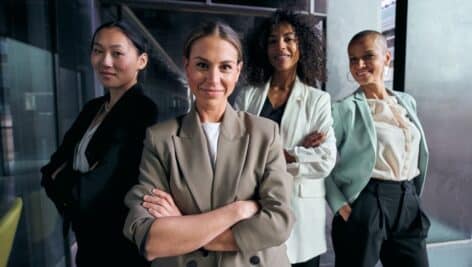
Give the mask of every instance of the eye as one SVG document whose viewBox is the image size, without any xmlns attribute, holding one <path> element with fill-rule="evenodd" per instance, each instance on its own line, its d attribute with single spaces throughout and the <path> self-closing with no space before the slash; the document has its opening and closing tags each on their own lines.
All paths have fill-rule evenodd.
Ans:
<svg viewBox="0 0 472 267">
<path fill-rule="evenodd" d="M 92 51 L 93 54 L 97 54 L 97 55 L 102 53 L 102 50 L 101 50 L 97 48 L 93 48 Z"/>
<path fill-rule="evenodd" d="M 198 69 L 200 69 L 204 70 L 208 69 L 208 64 L 204 62 L 200 62 L 202 61 L 198 62 L 195 64 Z"/>
<path fill-rule="evenodd" d="M 363 60 L 372 60 L 376 57 L 375 56 L 374 54 L 368 54 L 363 56 Z"/>
<path fill-rule="evenodd" d="M 113 57 L 118 57 L 123 55 L 125 53 L 123 53 L 119 51 L 113 51 L 112 54 Z"/>
<path fill-rule="evenodd" d="M 275 38 L 269 38 L 268 40 L 268 44 L 276 44 L 277 43 L 277 39 Z"/>
<path fill-rule="evenodd" d="M 296 42 L 296 38 L 292 36 L 287 36 L 289 37 L 285 37 L 284 40 L 284 41 L 288 43 L 295 42 Z"/>
<path fill-rule="evenodd" d="M 227 73 L 232 71 L 233 67 L 231 64 L 224 64 L 219 68 L 223 71 L 221 72 L 225 72 Z"/>
</svg>

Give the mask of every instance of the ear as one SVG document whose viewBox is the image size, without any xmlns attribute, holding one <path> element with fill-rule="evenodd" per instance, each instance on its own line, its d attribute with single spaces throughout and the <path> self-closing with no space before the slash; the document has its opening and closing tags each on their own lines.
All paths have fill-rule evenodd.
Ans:
<svg viewBox="0 0 472 267">
<path fill-rule="evenodd" d="M 387 49 L 385 55 L 385 66 L 389 66 L 392 59 L 392 55 L 390 51 L 390 50 Z"/>
<path fill-rule="evenodd" d="M 243 62 L 241 60 L 237 65 L 237 74 L 239 79 L 239 76 L 242 70 L 243 66 Z"/>
<path fill-rule="evenodd" d="M 138 60 L 138 68 L 139 70 L 143 70 L 146 66 L 148 62 L 148 54 L 146 53 L 141 53 L 143 54 L 139 55 Z"/>
</svg>

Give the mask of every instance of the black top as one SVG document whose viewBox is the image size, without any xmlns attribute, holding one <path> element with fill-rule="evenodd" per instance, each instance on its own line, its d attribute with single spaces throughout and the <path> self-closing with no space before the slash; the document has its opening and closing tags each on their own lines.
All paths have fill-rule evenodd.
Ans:
<svg viewBox="0 0 472 267">
<path fill-rule="evenodd" d="M 287 102 L 284 103 L 284 104 L 277 108 L 273 108 L 272 104 L 269 99 L 267 96 L 261 111 L 260 116 L 267 118 L 275 122 L 280 126 L 281 121 L 284 113 Z"/>
<path fill-rule="evenodd" d="M 123 237 L 122 230 L 128 211 L 123 202 L 125 194 L 138 180 L 139 168 L 146 128 L 157 122 L 157 108 L 153 101 L 144 95 L 139 85 L 135 85 L 122 96 L 109 112 L 98 127 L 87 147 L 85 154 L 91 167 L 98 163 L 93 169 L 85 173 L 72 170 L 75 147 L 80 141 L 96 115 L 105 102 L 109 99 L 109 95 L 94 99 L 85 104 L 78 117 L 65 135 L 63 141 L 57 150 L 51 157 L 50 162 L 41 169 L 43 176 L 41 181 L 48 195 L 63 216 L 65 222 L 70 221 L 78 243 L 77 266 L 145 266 L 146 263 L 138 253 L 138 249 Z M 51 174 L 65 163 L 65 167 L 52 179 Z"/>
</svg>

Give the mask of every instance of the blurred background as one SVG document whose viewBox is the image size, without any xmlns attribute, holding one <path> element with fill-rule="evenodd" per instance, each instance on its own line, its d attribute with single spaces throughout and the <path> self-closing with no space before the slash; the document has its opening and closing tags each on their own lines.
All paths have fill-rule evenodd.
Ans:
<svg viewBox="0 0 472 267">
<path fill-rule="evenodd" d="M 150 62 L 146 72 L 145 91 L 157 104 L 161 112 L 159 120 L 165 120 L 187 112 L 192 101 L 182 70 L 182 48 L 184 39 L 194 25 L 209 19 L 220 19 L 231 25 L 243 37 L 253 25 L 279 8 L 288 8 L 315 16 L 326 42 L 328 81 L 320 87 L 329 92 L 334 100 L 341 98 L 356 89 L 348 69 L 346 46 L 352 35 L 361 30 L 370 29 L 382 31 L 387 38 L 389 49 L 394 57 L 387 76 L 388 85 L 396 90 L 408 92 L 416 98 L 419 116 L 423 123 L 431 154 L 429 172 L 422 198 L 424 207 L 433 220 L 428 242 L 428 247 L 431 266 L 472 267 L 472 142 L 467 141 L 472 128 L 472 92 L 469 79 L 472 75 L 472 33 L 472 2 L 465 0 L 398 0 L 252 0 L 189 0 L 185 1 L 171 0 L 1 0 L 0 8 L 0 219 L 10 210 L 16 197 L 22 197 L 23 205 L 7 267 L 38 267 L 73 266 L 75 247 L 73 235 L 64 240 L 61 218 L 41 187 L 39 168 L 46 163 L 85 102 L 104 93 L 103 89 L 95 79 L 89 61 L 89 51 L 92 32 L 102 23 L 114 19 L 124 19 L 146 38 L 151 45 Z M 322 258 L 322 266 L 333 266 L 333 254 L 331 248 Z M 326 223 L 330 232 L 331 216 Z"/>
</svg>

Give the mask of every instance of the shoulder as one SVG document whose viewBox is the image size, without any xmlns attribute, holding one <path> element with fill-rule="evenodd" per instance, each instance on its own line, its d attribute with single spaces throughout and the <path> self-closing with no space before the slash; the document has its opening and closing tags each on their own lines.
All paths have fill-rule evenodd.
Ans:
<svg viewBox="0 0 472 267">
<path fill-rule="evenodd" d="M 238 116 L 243 123 L 246 130 L 250 135 L 258 135 L 272 138 L 275 135 L 273 134 L 278 132 L 278 125 L 271 120 L 248 113 L 247 112 L 239 111 Z"/>
<path fill-rule="evenodd" d="M 395 95 L 403 101 L 412 107 L 416 107 L 416 102 L 414 98 L 409 94 L 404 92 L 396 91 L 395 90 Z"/>
<path fill-rule="evenodd" d="M 344 110 L 350 110 L 355 108 L 355 100 L 354 95 L 349 95 L 345 97 L 334 102 L 333 101 L 332 107 L 333 105 L 333 109 Z"/>
<path fill-rule="evenodd" d="M 101 96 L 101 97 L 94 98 L 90 100 L 85 103 L 82 109 L 84 111 L 92 109 L 95 109 L 99 107 L 104 103 L 106 98 L 105 96 Z"/>
<path fill-rule="evenodd" d="M 239 96 L 246 97 L 251 97 L 256 94 L 261 93 L 263 92 L 264 88 L 264 86 L 247 85 L 248 86 L 243 87 L 239 92 Z"/>
<path fill-rule="evenodd" d="M 157 122 L 158 113 L 158 109 L 155 103 L 150 98 L 140 91 L 138 91 L 126 98 L 126 111 L 130 116 L 129 117 L 133 119 L 134 122 L 139 124 L 143 122 L 148 125 L 150 125 Z"/>
<path fill-rule="evenodd" d="M 177 135 L 178 131 L 180 128 L 182 118 L 186 115 L 183 115 L 176 118 L 171 119 L 161 122 L 157 123 L 153 125 L 148 128 L 148 134 L 157 140 L 162 140 L 167 139 L 172 136 Z"/>
<path fill-rule="evenodd" d="M 307 85 L 304 84 L 305 92 L 305 93 L 307 97 L 310 102 L 320 102 L 324 103 L 326 102 L 330 103 L 331 101 L 331 99 L 330 94 L 317 88 Z"/>
</svg>

